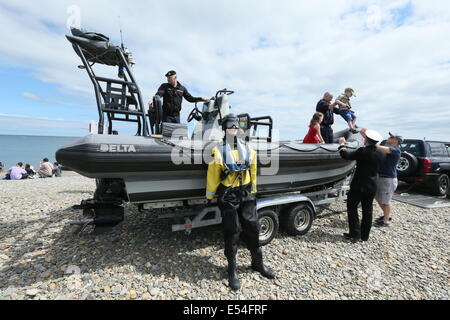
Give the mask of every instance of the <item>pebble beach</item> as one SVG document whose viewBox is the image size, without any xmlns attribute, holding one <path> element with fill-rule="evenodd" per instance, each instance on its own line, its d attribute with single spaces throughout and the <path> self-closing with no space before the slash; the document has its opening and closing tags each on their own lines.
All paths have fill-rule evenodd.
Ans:
<svg viewBox="0 0 450 320">
<path fill-rule="evenodd" d="M 344 202 L 333 204 L 316 219 L 308 235 L 293 237 L 280 232 L 274 240 L 263 249 L 266 263 L 278 273 L 275 280 L 266 279 L 250 269 L 250 255 L 243 245 L 238 252 L 238 270 L 242 284 L 241 290 L 234 292 L 228 288 L 222 234 L 220 225 L 193 230 L 190 235 L 170 231 L 171 221 L 158 219 L 154 214 L 138 211 L 135 206 L 127 204 L 125 208 L 125 220 L 111 231 L 103 234 L 93 234 L 89 228 L 77 234 L 67 221 L 81 216 L 81 211 L 71 208 L 82 200 L 93 196 L 95 181 L 70 172 L 63 172 L 63 177 L 59 178 L 12 181 L 0 180 L 0 300 L 7 300 L 171 300 L 175 299 L 266 300 L 323 300 L 446 299 L 450 298 L 450 279 L 449 275 L 450 257 L 450 208 L 424 209 L 393 201 L 393 222 L 389 228 L 373 228 L 368 243 L 352 243 L 343 239 L 342 233 L 348 231 Z M 375 205 L 374 217 L 381 216 L 381 210 Z"/>
</svg>

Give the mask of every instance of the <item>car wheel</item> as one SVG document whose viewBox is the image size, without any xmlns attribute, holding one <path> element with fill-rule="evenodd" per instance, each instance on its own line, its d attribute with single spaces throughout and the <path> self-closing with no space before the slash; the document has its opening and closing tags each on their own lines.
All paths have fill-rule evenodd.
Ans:
<svg viewBox="0 0 450 320">
<path fill-rule="evenodd" d="M 397 170 L 398 174 L 400 177 L 404 177 L 412 174 L 417 170 L 418 166 L 418 162 L 417 158 L 413 155 L 407 152 L 403 152 L 400 157 L 399 161 L 397 165 Z"/>
<path fill-rule="evenodd" d="M 305 203 L 301 203 L 296 205 L 291 206 L 281 217 L 281 223 L 284 230 L 290 235 L 296 236 L 305 234 L 308 232 L 312 225 L 314 217 L 314 212 L 311 206 Z"/>
<path fill-rule="evenodd" d="M 438 178 L 433 186 L 432 191 L 433 194 L 439 196 L 443 196 L 447 195 L 450 189 L 450 179 L 448 175 L 446 174 L 440 174 Z"/>
<path fill-rule="evenodd" d="M 264 246 L 271 242 L 278 232 L 279 226 L 278 214 L 274 211 L 269 209 L 262 209 L 258 214 L 260 227 L 259 240 L 261 246 Z"/>
</svg>

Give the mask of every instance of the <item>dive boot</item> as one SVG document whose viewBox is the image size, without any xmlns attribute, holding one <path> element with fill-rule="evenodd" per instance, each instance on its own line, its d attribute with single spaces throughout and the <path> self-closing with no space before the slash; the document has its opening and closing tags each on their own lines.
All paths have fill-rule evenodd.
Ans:
<svg viewBox="0 0 450 320">
<path fill-rule="evenodd" d="M 236 269 L 236 259 L 230 259 L 228 263 L 228 278 L 229 286 L 230 286 L 232 290 L 236 291 L 239 290 L 241 285 L 240 282 Z"/>
<path fill-rule="evenodd" d="M 262 250 L 263 249 L 259 248 L 256 250 L 251 252 L 252 259 L 251 268 L 256 271 L 257 271 L 263 276 L 270 279 L 274 279 L 275 277 L 275 272 L 271 269 L 269 268 L 264 265 L 263 260 Z"/>
</svg>

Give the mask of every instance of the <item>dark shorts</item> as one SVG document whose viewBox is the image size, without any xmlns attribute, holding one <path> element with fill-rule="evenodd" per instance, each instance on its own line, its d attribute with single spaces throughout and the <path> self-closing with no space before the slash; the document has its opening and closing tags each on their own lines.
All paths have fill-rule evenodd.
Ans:
<svg viewBox="0 0 450 320">
<path fill-rule="evenodd" d="M 339 112 L 342 117 L 346 121 L 351 121 L 356 119 L 357 117 L 356 118 L 355 114 L 348 110 L 340 110 Z"/>
</svg>

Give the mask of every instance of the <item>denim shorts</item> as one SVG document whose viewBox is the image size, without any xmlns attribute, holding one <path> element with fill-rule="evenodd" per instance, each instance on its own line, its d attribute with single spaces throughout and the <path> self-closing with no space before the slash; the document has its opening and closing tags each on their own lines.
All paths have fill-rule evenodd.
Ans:
<svg viewBox="0 0 450 320">
<path fill-rule="evenodd" d="M 356 119 L 357 117 L 356 118 L 355 114 L 348 110 L 340 110 L 339 112 L 342 117 L 343 117 L 345 121 L 351 121 Z"/>
</svg>

